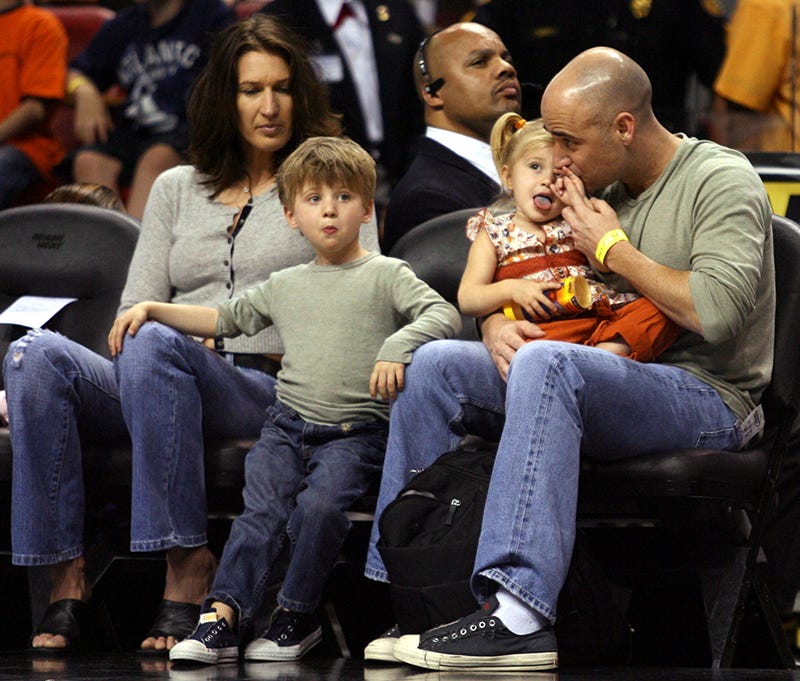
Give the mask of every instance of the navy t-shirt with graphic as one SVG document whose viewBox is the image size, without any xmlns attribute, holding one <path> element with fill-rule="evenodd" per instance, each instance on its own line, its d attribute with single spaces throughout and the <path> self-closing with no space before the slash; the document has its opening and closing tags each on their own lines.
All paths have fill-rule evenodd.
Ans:
<svg viewBox="0 0 800 681">
<path fill-rule="evenodd" d="M 114 85 L 120 86 L 125 94 L 124 102 L 115 112 L 115 122 L 151 134 L 171 133 L 185 126 L 187 99 L 192 83 L 205 62 L 209 45 L 214 33 L 234 20 L 233 11 L 220 0 L 186 0 L 180 12 L 168 22 L 156 28 L 152 27 L 149 12 L 145 4 L 138 4 L 121 11 L 102 26 L 85 50 L 72 61 L 71 66 L 89 77 L 102 92 Z"/>
</svg>

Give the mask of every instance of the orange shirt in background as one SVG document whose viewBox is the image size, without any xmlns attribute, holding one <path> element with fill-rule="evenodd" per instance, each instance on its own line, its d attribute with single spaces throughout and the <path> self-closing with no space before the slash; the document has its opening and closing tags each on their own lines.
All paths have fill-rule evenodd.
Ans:
<svg viewBox="0 0 800 681">
<path fill-rule="evenodd" d="M 67 66 L 66 61 L 68 39 L 62 24 L 51 12 L 34 6 L 22 6 L 0 14 L 0 120 L 4 119 L 27 97 L 58 100 L 64 98 Z M 42 176 L 47 177 L 52 169 L 63 158 L 63 150 L 50 131 L 48 120 L 27 133 L 6 141 L 26 154 L 33 162 Z"/>
</svg>

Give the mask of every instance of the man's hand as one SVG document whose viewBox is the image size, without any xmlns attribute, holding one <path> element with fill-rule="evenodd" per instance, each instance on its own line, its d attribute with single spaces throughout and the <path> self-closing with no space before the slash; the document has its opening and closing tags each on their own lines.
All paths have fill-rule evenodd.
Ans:
<svg viewBox="0 0 800 681">
<path fill-rule="evenodd" d="M 383 400 L 388 401 L 396 399 L 397 393 L 403 389 L 404 385 L 404 373 L 405 365 L 399 362 L 377 361 L 374 366 L 369 382 L 370 394 L 374 399 L 380 396 Z"/>
<path fill-rule="evenodd" d="M 75 92 L 75 116 L 74 127 L 76 136 L 83 144 L 91 144 L 99 141 L 106 142 L 109 133 L 113 128 L 113 123 L 107 106 L 101 94 L 90 81 L 81 85 Z"/>
<path fill-rule="evenodd" d="M 616 213 L 607 202 L 592 197 L 586 198 L 582 181 L 568 168 L 563 168 L 561 177 L 551 187 L 565 204 L 562 215 L 572 228 L 575 247 L 589 259 L 593 268 L 602 272 L 609 272 L 608 268 L 597 261 L 595 257 L 597 246 L 601 238 L 608 232 L 615 229 L 622 229 Z"/>
<path fill-rule="evenodd" d="M 488 349 L 493 362 L 504 380 L 506 380 L 509 366 L 512 359 L 517 350 L 528 341 L 542 337 L 546 334 L 535 324 L 527 321 L 511 321 L 499 312 L 486 318 L 481 326 L 483 342 Z"/>
</svg>

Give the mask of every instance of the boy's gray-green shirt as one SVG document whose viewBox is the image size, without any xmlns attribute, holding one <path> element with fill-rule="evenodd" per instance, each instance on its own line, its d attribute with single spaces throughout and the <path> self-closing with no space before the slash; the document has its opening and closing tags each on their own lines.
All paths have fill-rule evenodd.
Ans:
<svg viewBox="0 0 800 681">
<path fill-rule="evenodd" d="M 277 384 L 278 399 L 310 422 L 328 424 L 388 419 L 389 404 L 369 396 L 369 379 L 376 360 L 409 363 L 415 349 L 429 340 L 454 337 L 461 329 L 461 318 L 456 308 L 418 278 L 404 261 L 372 253 L 354 261 L 338 266 L 321 266 L 312 262 L 275 272 L 265 282 L 218 306 L 217 336 L 231 337 L 241 334 L 252 335 L 273 324 L 283 340 L 285 352 Z"/>
</svg>

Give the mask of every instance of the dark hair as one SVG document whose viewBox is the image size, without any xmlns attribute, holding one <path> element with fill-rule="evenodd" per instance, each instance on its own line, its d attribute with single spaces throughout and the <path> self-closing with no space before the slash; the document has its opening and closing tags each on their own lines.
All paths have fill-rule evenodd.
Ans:
<svg viewBox="0 0 800 681">
<path fill-rule="evenodd" d="M 258 13 L 222 29 L 216 37 L 210 50 L 208 61 L 193 87 L 187 110 L 190 129 L 189 157 L 197 170 L 209 177 L 205 183 L 212 188 L 215 196 L 241 178 L 245 168 L 245 147 L 238 128 L 239 118 L 236 103 L 238 88 L 238 64 L 241 57 L 251 51 L 274 53 L 287 61 L 291 75 L 290 90 L 293 101 L 292 137 L 284 148 L 276 153 L 275 161 L 278 166 L 303 140 L 313 136 L 336 136 L 341 134 L 340 118 L 330 110 L 328 92 L 315 73 L 305 41 L 285 24 L 273 17 Z"/>
<path fill-rule="evenodd" d="M 101 184 L 85 182 L 86 183 L 74 183 L 62 185 L 54 189 L 42 199 L 42 203 L 77 203 L 98 206 L 104 208 L 125 212 L 124 206 L 117 194 L 110 188 Z"/>
</svg>

